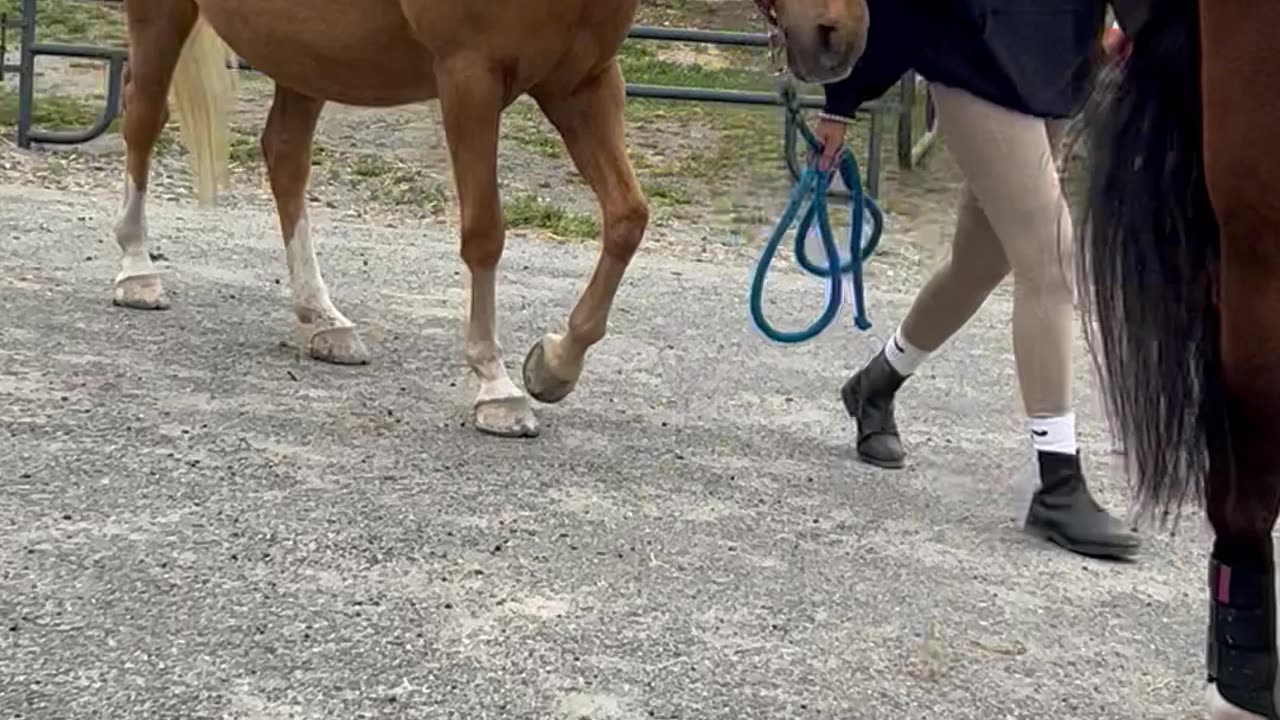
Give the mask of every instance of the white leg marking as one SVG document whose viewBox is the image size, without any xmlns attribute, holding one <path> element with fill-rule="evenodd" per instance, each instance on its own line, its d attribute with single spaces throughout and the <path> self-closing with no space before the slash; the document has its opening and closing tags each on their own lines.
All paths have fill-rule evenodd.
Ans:
<svg viewBox="0 0 1280 720">
<path fill-rule="evenodd" d="M 484 270 L 474 273 L 467 270 L 465 274 L 466 296 L 465 355 L 468 364 L 479 380 L 480 388 L 475 401 L 476 423 L 478 429 L 495 435 L 519 437 L 530 437 L 538 434 L 537 424 L 528 397 L 513 382 L 509 376 L 503 358 L 503 350 L 497 335 L 496 300 L 496 270 Z"/>
<path fill-rule="evenodd" d="M 285 239 L 287 265 L 289 270 L 294 312 L 299 322 L 315 331 L 341 327 L 352 327 L 353 323 L 340 313 L 333 304 L 319 268 L 307 215 L 305 209 L 295 226 L 293 236 Z"/>
<path fill-rule="evenodd" d="M 160 280 L 146 248 L 147 232 L 145 209 L 145 191 L 138 189 L 131 177 L 127 178 L 122 209 L 114 230 L 117 241 L 122 251 L 121 268 L 115 280 L 114 303 L 124 306 L 145 309 L 164 309 L 169 305 Z"/>
<path fill-rule="evenodd" d="M 320 271 L 310 230 L 308 217 L 305 208 L 294 227 L 293 236 L 285 239 L 287 267 L 289 271 L 294 313 L 297 321 L 298 341 L 314 359 L 340 364 L 363 364 L 368 362 L 369 356 L 352 323 L 333 304 Z"/>
</svg>

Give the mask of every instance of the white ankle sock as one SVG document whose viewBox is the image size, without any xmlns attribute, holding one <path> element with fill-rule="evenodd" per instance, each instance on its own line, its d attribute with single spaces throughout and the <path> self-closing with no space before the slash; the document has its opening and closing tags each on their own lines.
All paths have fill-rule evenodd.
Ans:
<svg viewBox="0 0 1280 720">
<path fill-rule="evenodd" d="M 1029 418 L 1029 425 L 1034 447 L 1037 452 L 1050 452 L 1066 454 L 1076 454 L 1078 450 L 1075 429 L 1075 418 L 1073 412 L 1060 416 L 1041 416 Z"/>
<path fill-rule="evenodd" d="M 915 347 L 905 339 L 900 326 L 886 344 L 884 349 L 887 361 L 899 374 L 905 377 L 912 375 L 917 369 L 928 357 L 930 353 Z"/>
</svg>

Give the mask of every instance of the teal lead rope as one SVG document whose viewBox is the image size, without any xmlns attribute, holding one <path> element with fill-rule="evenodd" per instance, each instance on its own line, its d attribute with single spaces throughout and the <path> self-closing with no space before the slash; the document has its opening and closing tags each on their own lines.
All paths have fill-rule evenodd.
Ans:
<svg viewBox="0 0 1280 720">
<path fill-rule="evenodd" d="M 863 264 L 875 251 L 883 231 L 883 215 L 874 201 L 864 193 L 856 158 L 847 147 L 842 148 L 836 167 L 849 192 L 851 215 L 848 244 L 849 261 L 842 262 L 830 222 L 827 201 L 832 171 L 820 171 L 817 165 L 821 150 L 819 142 L 801 116 L 801 110 L 794 85 L 789 83 L 782 90 L 791 119 L 812 151 L 812 158 L 794 186 L 788 203 L 759 258 L 750 287 L 749 306 L 752 325 L 766 337 L 778 343 L 793 344 L 808 341 L 827 329 L 838 314 L 842 301 L 842 278 L 850 275 L 853 288 L 854 326 L 863 331 L 870 329 L 864 298 Z M 791 332 L 779 330 L 766 321 L 762 307 L 764 286 L 769 267 L 782 241 L 799 216 L 800 220 L 795 237 L 795 257 L 800 268 L 810 275 L 826 279 L 826 305 L 818 319 L 805 329 Z M 807 254 L 805 243 L 816 222 L 827 261 L 826 265 L 815 264 Z M 870 235 L 863 244 L 864 226 L 869 217 L 872 224 Z M 800 211 L 807 201 L 808 206 L 801 217 Z"/>
</svg>

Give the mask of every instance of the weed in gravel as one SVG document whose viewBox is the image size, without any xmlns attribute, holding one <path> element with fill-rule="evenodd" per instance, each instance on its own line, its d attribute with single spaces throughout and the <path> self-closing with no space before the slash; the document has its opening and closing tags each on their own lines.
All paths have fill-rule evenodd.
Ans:
<svg viewBox="0 0 1280 720">
<path fill-rule="evenodd" d="M 673 183 L 666 183 L 655 181 L 642 182 L 642 186 L 646 196 L 651 203 L 669 207 L 684 206 L 692 204 L 693 200 L 687 190 Z"/>
<path fill-rule="evenodd" d="M 760 70 L 764 67 L 761 54 L 753 50 L 727 49 L 720 51 L 722 58 L 719 63 L 695 62 L 682 62 L 662 57 L 653 42 L 628 40 L 619 51 L 619 61 L 626 79 L 632 83 L 743 90 L 772 90 L 774 80 Z M 691 53 L 690 58 L 699 57 Z"/>
<path fill-rule="evenodd" d="M 38 96 L 33 104 L 33 126 L 51 129 L 75 129 L 89 127 L 97 118 L 101 108 L 92 101 L 84 98 L 46 93 Z M 0 87 L 0 124 L 7 130 L 16 127 L 18 112 L 18 97 L 16 92 L 6 87 Z M 117 119 L 108 130 L 114 132 L 118 123 Z"/>
<path fill-rule="evenodd" d="M 397 171 L 397 165 L 391 159 L 373 154 L 359 154 L 350 161 L 349 168 L 352 174 L 361 178 L 372 179 L 385 177 Z"/>
<path fill-rule="evenodd" d="M 231 163 L 242 166 L 255 164 L 261 157 L 260 143 L 257 138 L 249 134 L 237 131 L 232 135 L 229 145 L 229 156 Z"/>
<path fill-rule="evenodd" d="M 449 206 L 449 189 L 447 184 L 424 169 L 399 163 L 392 159 L 372 154 L 344 155 L 327 150 L 325 163 L 330 164 L 330 177 L 340 178 L 345 176 L 349 185 L 367 193 L 372 201 L 385 205 L 416 208 L 434 216 L 440 216 Z"/>
<path fill-rule="evenodd" d="M 594 217 L 569 211 L 564 208 L 544 200 L 530 193 L 520 193 L 504 201 L 505 227 L 513 229 L 532 229 L 544 231 L 560 239 L 581 241 L 595 239 L 599 233 L 599 223 Z"/>
</svg>

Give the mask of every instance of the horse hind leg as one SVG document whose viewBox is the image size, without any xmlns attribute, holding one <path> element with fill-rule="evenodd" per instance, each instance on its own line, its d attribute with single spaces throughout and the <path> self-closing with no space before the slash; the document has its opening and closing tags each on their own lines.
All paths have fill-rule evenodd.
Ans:
<svg viewBox="0 0 1280 720">
<path fill-rule="evenodd" d="M 306 190 L 311 168 L 312 145 L 316 127 L 324 102 L 298 93 L 277 84 L 274 98 L 261 139 L 261 143 L 286 249 L 296 333 L 299 344 L 314 359 L 337 364 L 366 364 L 370 356 L 353 325 L 332 303 L 318 264 L 307 211 Z"/>
<path fill-rule="evenodd" d="M 1280 511 L 1280 368 L 1280 286 L 1276 282 L 1280 267 L 1280 175 L 1270 153 L 1257 153 L 1257 147 L 1275 147 L 1280 140 L 1272 113 L 1258 103 L 1256 89 L 1270 82 L 1280 70 L 1280 47 L 1275 44 L 1270 30 L 1280 24 L 1280 5 L 1273 3 L 1199 3 L 1199 14 L 1203 51 L 1204 178 L 1219 229 L 1218 296 L 1222 398 L 1215 399 L 1224 414 L 1225 437 L 1210 443 L 1210 474 L 1205 496 L 1206 510 L 1215 532 L 1211 586 L 1212 597 L 1208 654 L 1210 707 L 1217 711 L 1212 719 L 1280 718 L 1280 655 L 1277 651 L 1276 573 L 1272 534 Z"/>
<path fill-rule="evenodd" d="M 626 153 L 624 130 L 625 85 L 616 60 L 568 95 L 540 94 L 537 99 L 544 113 L 561 134 L 578 169 L 597 196 L 603 217 L 602 252 L 590 279 L 570 315 L 565 333 L 545 335 L 528 353 L 522 370 L 526 389 L 537 400 L 548 403 L 560 402 L 571 393 L 582 373 L 587 351 L 604 338 L 613 300 L 629 264 L 642 241 L 649 215 L 647 203 Z"/>
<path fill-rule="evenodd" d="M 124 76 L 123 117 L 126 175 L 123 204 L 113 231 L 122 252 L 121 268 L 114 282 L 113 304 L 136 309 L 167 309 L 169 302 L 147 249 L 146 197 L 155 144 L 168 119 L 167 98 L 171 80 L 186 40 L 199 15 L 194 2 L 149 2 L 130 0 L 126 3 L 131 55 Z"/>
<path fill-rule="evenodd" d="M 1208 645 L 1209 708 L 1211 720 L 1255 720 L 1280 718 L 1280 656 L 1277 652 L 1276 577 L 1272 533 L 1280 511 L 1280 453 L 1275 436 L 1280 424 L 1280 368 L 1273 359 L 1280 350 L 1280 289 L 1273 280 L 1280 269 L 1280 249 L 1257 250 L 1256 244 L 1272 239 L 1259 215 L 1220 212 L 1222 247 L 1219 296 L 1222 389 L 1216 401 L 1222 419 L 1209 443 L 1210 462 L 1205 491 L 1205 508 L 1215 534 L 1209 581 L 1211 602 Z M 1237 185 L 1219 198 L 1240 198 L 1252 190 Z"/>
<path fill-rule="evenodd" d="M 1210 599 L 1207 651 L 1207 701 L 1210 720 L 1273 720 L 1280 716 L 1278 687 L 1280 670 L 1277 653 L 1276 582 L 1271 532 L 1280 503 L 1280 472 L 1273 468 L 1269 473 L 1251 476 L 1256 482 L 1249 490 L 1224 498 L 1221 490 L 1228 483 L 1209 480 L 1206 504 L 1215 533 L 1208 583 Z"/>
</svg>

